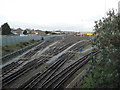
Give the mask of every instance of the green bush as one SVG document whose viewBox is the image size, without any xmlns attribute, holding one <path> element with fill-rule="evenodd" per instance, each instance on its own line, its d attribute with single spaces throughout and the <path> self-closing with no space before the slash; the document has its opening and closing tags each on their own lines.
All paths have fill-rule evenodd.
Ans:
<svg viewBox="0 0 120 90">
<path fill-rule="evenodd" d="M 100 54 L 91 59 L 91 66 L 89 70 L 89 71 L 91 74 L 84 80 L 84 84 L 82 86 L 83 88 L 87 88 L 87 87 L 91 88 L 95 87 L 94 88 L 98 87 L 105 88 L 119 87 L 120 89 L 120 27 L 120 17 L 117 13 L 116 15 L 113 9 L 112 11 L 109 11 L 107 15 L 109 16 L 106 18 L 102 18 L 101 20 L 97 21 L 95 21 L 95 26 L 94 30 L 95 32 L 94 34 L 96 35 L 92 41 L 92 45 L 100 50 Z"/>
<path fill-rule="evenodd" d="M 12 34 L 10 26 L 9 27 L 8 23 L 4 23 L 1 27 L 2 29 L 2 33 L 0 34 L 4 35 L 8 35 Z"/>
</svg>

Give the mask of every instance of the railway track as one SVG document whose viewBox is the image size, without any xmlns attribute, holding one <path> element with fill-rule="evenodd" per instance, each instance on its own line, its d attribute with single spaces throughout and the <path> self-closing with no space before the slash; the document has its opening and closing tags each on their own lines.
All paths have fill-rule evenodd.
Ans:
<svg viewBox="0 0 120 90">
<path fill-rule="evenodd" d="M 37 89 L 48 89 L 46 88 L 54 89 L 58 88 L 72 75 L 84 65 L 87 63 L 90 56 L 90 55 L 94 55 L 98 53 L 96 52 L 92 53 L 90 53 L 78 60 L 66 68 L 60 72 L 56 74 L 54 73 L 56 73 L 59 68 L 60 70 L 60 67 L 68 60 L 64 60 L 63 62 L 63 59 L 59 60 L 56 62 L 45 71 L 43 73 L 39 73 L 34 77 L 30 80 L 20 87 L 20 89 L 24 90 L 28 90 L 36 88 Z M 72 58 L 74 54 L 71 55 L 69 54 L 71 57 L 67 58 L 69 59 Z"/>
<path fill-rule="evenodd" d="M 35 77 L 34 77 L 29 81 L 20 87 L 22 90 L 24 90 L 28 89 L 26 90 L 36 88 L 42 88 L 38 86 L 40 86 L 46 82 L 52 77 L 54 76 L 56 72 L 61 68 L 59 67 L 63 67 L 62 66 L 67 60 L 71 59 L 74 55 L 74 53 L 67 53 L 59 59 L 56 61 L 58 62 L 56 62 L 45 71 L 46 72 L 41 73 Z M 84 43 L 81 47 L 85 45 Z M 78 46 L 77 44 L 76 46 Z"/>
<path fill-rule="evenodd" d="M 51 48 L 49 48 L 51 49 L 45 52 L 44 53 L 44 54 L 51 55 L 52 52 L 52 56 L 56 55 L 70 46 L 76 42 L 81 40 L 83 39 L 76 37 L 72 37 L 69 41 L 68 37 L 62 40 Z M 69 36 L 69 38 L 70 38 L 70 37 Z"/>
<path fill-rule="evenodd" d="M 13 74 L 11 73 L 17 70 L 19 70 L 19 66 L 20 68 L 22 64 L 26 62 L 25 59 L 27 59 L 34 55 L 36 52 L 43 49 L 48 45 L 54 42 L 55 39 L 51 40 L 48 40 L 38 46 L 33 50 L 26 53 L 22 58 L 25 58 L 23 59 L 20 58 L 18 61 L 15 62 L 12 62 L 12 63 L 2 68 L 2 76 L 3 78 L 10 75 L 11 74 Z M 56 37 L 59 38 L 61 37 Z"/>
<path fill-rule="evenodd" d="M 34 68 L 32 67 L 37 67 L 43 64 L 44 63 L 46 63 L 44 62 L 48 60 L 42 61 L 38 63 L 36 63 L 36 60 L 34 60 L 30 62 L 25 65 L 24 67 L 17 71 L 13 73 L 10 73 L 12 74 L 4 78 L 3 79 L 3 87 L 4 87 L 8 84 L 12 82 L 21 76 L 25 74 L 23 73 L 26 73 L 32 69 Z M 34 52 L 31 51 L 27 53 L 26 56 L 26 57 L 30 56 L 36 52 Z M 17 65 L 13 67 L 19 67 Z M 16 68 L 11 67 L 14 68 L 12 70 Z M 10 69 L 9 72 L 11 71 Z M 63 48 L 62 50 L 64 50 Z M 55 53 L 54 51 L 53 53 Z M 65 46 L 66 48 L 66 45 Z M 64 58 L 65 58 L 65 57 L 64 56 Z M 41 58 L 40 57 L 40 59 L 41 59 Z M 8 72 L 8 71 L 7 70 L 7 72 Z"/>
<path fill-rule="evenodd" d="M 23 56 L 23 58 L 28 58 L 32 57 L 35 53 L 41 50 L 42 50 L 49 45 L 55 41 L 53 40 L 48 40 L 50 41 L 46 41 L 35 48 L 34 50 L 30 51 Z"/>
<path fill-rule="evenodd" d="M 78 60 L 66 68 L 62 71 L 57 74 L 51 78 L 49 79 L 40 86 L 39 88 L 44 89 L 57 89 L 61 87 L 66 81 L 67 80 L 78 70 L 84 65 L 88 62 L 90 56 L 93 55 L 95 55 L 99 52 L 94 52 L 90 53 Z"/>
<path fill-rule="evenodd" d="M 71 59 L 74 55 L 74 53 L 69 53 L 69 52 L 65 54 L 62 57 L 58 58 L 57 62 L 56 62 L 45 71 L 42 74 L 41 72 L 35 75 L 29 80 L 27 80 L 29 81 L 24 83 L 26 84 L 24 84 L 19 88 L 25 89 L 29 89 L 39 87 L 37 88 L 42 87 L 41 84 L 42 86 L 45 82 L 49 81 L 50 78 L 54 76 L 54 75 L 57 71 L 58 70 L 62 67 L 67 60 Z M 5 77 L 2 79 L 3 83 L 3 88 L 4 88 L 12 82 L 13 82 L 22 76 L 26 73 L 31 71 L 45 63 L 50 57 L 49 58 L 47 57 L 40 57 L 36 59 L 30 62 L 29 62 L 23 66 L 23 67 L 18 70 L 17 70 L 19 66 L 20 66 L 24 63 L 24 59 L 22 63 L 15 62 L 18 63 L 18 64 L 11 65 L 11 66 L 9 70 L 6 69 L 10 67 L 5 67 L 3 76 L 7 75 L 7 73 L 14 72 L 12 71 L 16 70 L 16 72 L 12 73 L 6 77 Z M 75 37 L 76 41 L 74 40 L 70 40 L 72 41 L 67 42 L 68 37 L 66 38 L 64 39 L 66 40 L 61 41 L 64 43 L 62 44 L 61 44 L 54 49 L 54 48 L 47 52 L 44 52 L 48 55 L 53 56 L 59 53 L 64 50 L 71 45 L 77 41 L 81 40 L 79 39 L 81 38 Z M 56 39 L 49 41 L 47 41 L 43 44 L 42 44 L 34 49 L 35 50 L 30 51 L 23 56 L 23 58 L 28 58 L 34 55 L 37 51 L 41 50 L 51 43 L 55 41 L 54 40 L 58 40 Z M 81 47 L 83 46 L 76 45 L 76 48 L 73 48 L 73 50 L 77 50 Z M 20 61 L 19 59 L 18 61 Z M 68 43 L 65 43 L 66 42 Z"/>
<path fill-rule="evenodd" d="M 3 77 L 8 74 L 8 73 L 12 71 L 16 68 L 20 66 L 23 62 L 12 62 L 12 63 L 2 69 L 2 77 Z"/>
<path fill-rule="evenodd" d="M 35 78 L 24 85 L 19 88 L 23 89 L 21 90 L 28 89 L 39 87 L 39 85 L 45 82 L 50 78 L 51 78 L 52 75 L 53 77 L 54 73 L 56 73 L 58 69 L 60 69 L 61 66 L 68 60 L 74 56 L 74 54 L 68 53 L 70 54 L 65 54 L 60 58 L 53 64 L 52 63 L 52 67 L 51 65 L 47 70 L 42 73 L 38 75 L 36 76 L 38 77 L 33 77 Z M 65 57 L 69 57 L 67 58 L 65 60 Z"/>
<path fill-rule="evenodd" d="M 18 62 L 14 62 L 10 64 L 5 67 L 2 68 L 2 71 L 3 77 L 12 71 L 14 71 L 14 69 L 17 69 L 22 63 L 20 64 L 20 62 L 24 62 L 23 63 L 26 61 L 23 60 L 25 59 L 28 59 L 32 56 L 38 51 L 43 49 L 48 45 L 49 45 L 55 41 L 57 40 L 61 40 L 61 37 L 56 37 L 58 38 L 52 38 L 54 39 L 47 40 L 43 43 L 42 43 L 39 45 L 33 50 L 26 53 L 22 58 L 25 58 L 22 60 L 20 59 L 19 58 Z M 70 42 L 76 41 L 73 39 L 74 40 L 69 42 L 69 44 L 67 41 L 69 41 L 69 39 L 67 39 L 71 37 L 66 37 L 66 38 L 61 41 L 60 44 L 55 45 L 57 46 L 54 50 L 54 48 L 44 53 L 46 55 L 54 56 L 55 55 L 59 53 L 65 49 L 70 45 L 73 43 L 70 43 Z M 79 41 L 80 39 L 81 38 L 75 37 L 74 38 Z M 64 45 L 64 43 L 66 42 L 68 43 L 66 45 Z M 61 44 L 62 42 L 63 44 Z"/>
<path fill-rule="evenodd" d="M 3 85 L 2 85 L 4 89 L 6 85 L 7 87 L 7 85 L 15 80 L 26 73 L 34 68 L 36 68 L 44 63 L 47 59 L 47 57 L 42 57 L 44 58 L 41 58 L 40 62 L 39 59 L 36 59 L 28 63 L 24 66 L 22 66 L 24 67 L 19 70 L 4 78 L 2 80 Z"/>
<path fill-rule="evenodd" d="M 84 48 L 87 44 L 88 46 L 88 42 L 90 41 L 85 42 L 87 41 L 83 41 L 80 46 L 80 43 L 78 43 L 69 50 L 70 51 L 78 52 L 80 50 L 78 49 Z"/>
</svg>

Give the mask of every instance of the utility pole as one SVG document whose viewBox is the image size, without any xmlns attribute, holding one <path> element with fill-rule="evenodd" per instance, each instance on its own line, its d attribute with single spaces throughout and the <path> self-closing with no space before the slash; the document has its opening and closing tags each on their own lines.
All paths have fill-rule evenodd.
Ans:
<svg viewBox="0 0 120 90">
<path fill-rule="evenodd" d="M 118 13 L 120 16 L 120 0 L 118 3 Z"/>
</svg>

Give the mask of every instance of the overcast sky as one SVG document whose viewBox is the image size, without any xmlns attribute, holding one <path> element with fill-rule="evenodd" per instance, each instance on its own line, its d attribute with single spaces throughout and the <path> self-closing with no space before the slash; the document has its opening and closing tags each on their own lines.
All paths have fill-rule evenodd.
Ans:
<svg viewBox="0 0 120 90">
<path fill-rule="evenodd" d="M 105 16 L 106 11 L 107 11 L 112 8 L 117 9 L 119 0 L 0 0 L 0 25 L 1 25 L 7 21 L 11 28 L 19 28 L 19 27 L 24 29 L 27 28 L 35 29 L 48 30 L 61 30 L 78 31 L 86 31 L 90 32 L 93 31 L 94 21 L 98 20 Z"/>
</svg>

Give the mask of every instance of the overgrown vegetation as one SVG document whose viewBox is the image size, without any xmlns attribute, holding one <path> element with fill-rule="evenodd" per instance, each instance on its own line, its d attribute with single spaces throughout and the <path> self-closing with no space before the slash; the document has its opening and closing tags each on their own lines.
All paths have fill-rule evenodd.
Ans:
<svg viewBox="0 0 120 90">
<path fill-rule="evenodd" d="M 9 23 L 4 23 L 1 27 L 2 29 L 2 33 L 0 34 L 4 35 L 8 35 L 13 34 L 11 31 L 11 29 L 9 25 L 7 24 Z"/>
<path fill-rule="evenodd" d="M 120 88 L 120 15 L 116 14 L 115 14 L 114 10 L 108 11 L 107 18 L 103 18 L 100 20 L 95 22 L 95 29 L 94 27 L 95 33 L 93 34 L 96 34 L 93 40 L 92 41 L 92 45 L 100 50 L 100 53 L 96 56 L 92 57 L 91 61 L 90 62 L 91 67 L 89 69 L 89 73 L 88 77 L 85 78 L 82 86 L 80 87 L 85 88 Z"/>
<path fill-rule="evenodd" d="M 29 34 L 27 32 L 27 30 L 24 30 L 23 34 L 25 35 Z"/>
<path fill-rule="evenodd" d="M 15 44 L 2 46 L 2 55 L 5 55 L 12 52 L 25 47 L 32 44 L 37 42 L 41 40 L 33 40 L 35 39 L 25 42 L 22 42 Z"/>
</svg>

